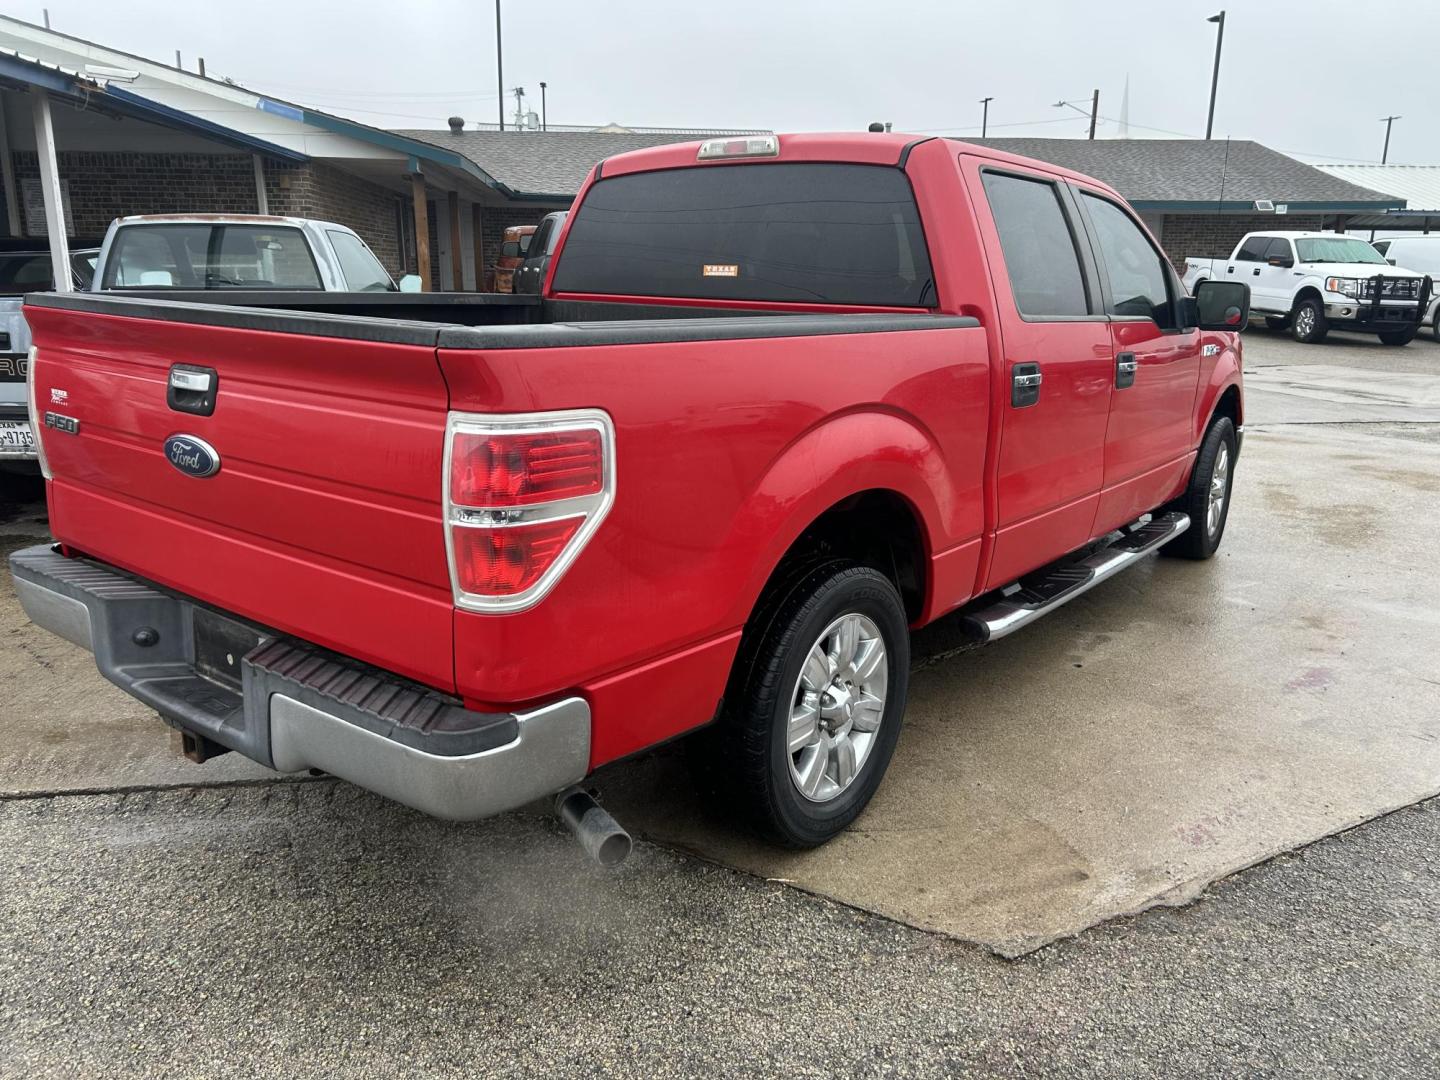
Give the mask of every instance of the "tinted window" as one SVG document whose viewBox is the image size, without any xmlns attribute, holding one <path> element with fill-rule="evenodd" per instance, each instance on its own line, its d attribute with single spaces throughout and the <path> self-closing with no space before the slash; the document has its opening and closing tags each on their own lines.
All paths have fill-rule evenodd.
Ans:
<svg viewBox="0 0 1440 1080">
<path fill-rule="evenodd" d="M 1252 236 L 1246 240 L 1235 258 L 1241 261 L 1264 261 L 1264 253 L 1267 249 L 1272 238 L 1263 236 Z"/>
<path fill-rule="evenodd" d="M 545 253 L 548 248 L 548 242 L 554 231 L 554 220 L 547 217 L 541 223 L 532 237 L 532 242 L 531 246 L 537 255 Z"/>
<path fill-rule="evenodd" d="M 105 274 L 104 288 L 274 288 L 321 289 L 321 280 L 306 238 L 297 228 L 195 223 L 122 226 L 116 233 Z"/>
<path fill-rule="evenodd" d="M 1372 246 L 1383 255 L 1387 254 L 1391 242 L 1387 240 L 1374 241 Z"/>
<path fill-rule="evenodd" d="M 343 276 L 349 289 L 353 291 L 390 291 L 396 288 L 382 265 L 358 237 L 351 233 L 335 230 L 326 230 L 339 262 Z"/>
<path fill-rule="evenodd" d="M 553 219 L 553 225 L 548 242 L 543 250 L 544 254 L 552 254 L 555 248 L 567 215 L 561 214 Z"/>
<path fill-rule="evenodd" d="M 554 280 L 555 290 L 611 294 L 921 307 L 935 303 L 930 264 L 914 196 L 905 175 L 894 167 L 817 163 L 766 163 L 699 167 L 617 176 L 594 184 L 572 223 Z"/>
<path fill-rule="evenodd" d="M 1086 194 L 1084 198 L 1097 238 L 1110 286 L 1109 314 L 1120 316 L 1142 316 L 1152 318 L 1162 329 L 1174 326 L 1168 285 L 1169 276 L 1160 255 L 1137 224 L 1114 203 Z"/>
<path fill-rule="evenodd" d="M 0 294 L 17 295 L 32 291 L 43 291 L 51 289 L 53 284 L 52 265 L 49 252 L 0 256 Z"/>
<path fill-rule="evenodd" d="M 504 241 L 501 246 L 501 257 L 517 257 L 520 253 L 520 244 L 516 241 Z"/>
<path fill-rule="evenodd" d="M 1087 296 L 1074 238 L 1059 201 L 1059 193 L 1052 183 L 987 172 L 983 177 L 987 198 L 996 224 L 1017 309 L 1026 316 L 1080 316 L 1089 314 Z"/>
<path fill-rule="evenodd" d="M 1278 237 L 1272 239 L 1266 250 L 1264 258 L 1267 260 L 1276 258 L 1289 259 L 1293 258 L 1290 242 L 1287 238 Z"/>
</svg>

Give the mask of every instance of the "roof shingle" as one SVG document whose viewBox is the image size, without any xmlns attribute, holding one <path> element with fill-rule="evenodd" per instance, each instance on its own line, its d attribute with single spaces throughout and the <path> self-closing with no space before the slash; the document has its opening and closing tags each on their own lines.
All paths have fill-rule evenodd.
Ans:
<svg viewBox="0 0 1440 1080">
<path fill-rule="evenodd" d="M 627 151 L 702 139 L 708 135 L 681 132 L 664 134 L 538 131 L 476 131 L 396 130 L 397 135 L 424 141 L 461 153 L 494 178 L 517 193 L 529 195 L 549 195 L 567 198 L 574 197 L 590 169 L 600 160 Z"/>
<path fill-rule="evenodd" d="M 1238 209 L 1230 204 L 1269 199 L 1305 210 L 1379 208 L 1402 205 L 1404 200 L 1343 180 L 1251 140 L 1095 140 L 1028 138 L 993 138 L 969 141 L 1007 152 L 1041 160 L 1093 176 L 1112 186 L 1139 209 L 1162 209 L 1185 203 L 1196 204 L 1193 209 L 1219 205 L 1223 196 L 1226 209 Z"/>
</svg>

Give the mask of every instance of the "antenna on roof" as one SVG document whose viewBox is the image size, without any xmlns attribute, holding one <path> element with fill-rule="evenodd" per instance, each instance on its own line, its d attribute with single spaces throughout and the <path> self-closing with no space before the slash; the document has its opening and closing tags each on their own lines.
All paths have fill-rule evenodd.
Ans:
<svg viewBox="0 0 1440 1080">
<path fill-rule="evenodd" d="M 1222 173 L 1220 181 L 1220 187 L 1219 196 L 1217 200 L 1217 213 L 1223 213 L 1223 199 L 1228 167 L 1228 159 L 1230 147 L 1230 139 L 1227 135 L 1225 142 L 1225 150 L 1222 162 Z"/>
</svg>

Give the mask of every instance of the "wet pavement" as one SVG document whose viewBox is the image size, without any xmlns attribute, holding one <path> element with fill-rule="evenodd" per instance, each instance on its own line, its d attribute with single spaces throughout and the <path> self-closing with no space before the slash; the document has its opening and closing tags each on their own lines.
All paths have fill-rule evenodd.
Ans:
<svg viewBox="0 0 1440 1080">
<path fill-rule="evenodd" d="M 1222 887 L 1207 904 L 1094 929 L 1019 966 L 999 966 L 953 938 L 1019 955 L 1123 913 L 1190 900 L 1226 874 L 1440 791 L 1440 586 L 1430 568 L 1440 550 L 1440 346 L 1422 340 L 1400 350 L 1337 335 L 1323 347 L 1302 347 L 1259 331 L 1247 335 L 1248 427 L 1225 547 L 1209 564 L 1150 559 L 997 646 L 965 654 L 944 622 L 918 635 L 910 714 L 887 783 L 854 829 L 822 851 L 790 856 L 754 844 L 697 804 L 673 749 L 604 772 L 606 804 L 650 843 L 619 877 L 594 875 L 544 816 L 528 812 L 466 827 L 435 824 L 333 781 L 285 780 L 230 756 L 196 767 L 171 755 L 167 728 L 96 674 L 88 655 L 27 625 L 6 580 L 1 586 L 0 820 L 7 956 L 23 958 L 21 975 L 0 977 L 0 1042 L 9 1027 L 30 1073 L 109 1051 L 155 1070 L 218 1072 L 250 1033 L 258 1072 L 336 1061 L 459 1070 L 486 1046 L 505 1049 L 493 1071 L 607 1072 L 640 1062 L 677 1072 L 728 1047 L 760 1069 L 793 1064 L 807 1047 L 815 1076 L 839 1067 L 924 1073 L 968 1065 L 1106 1069 L 1130 1045 L 1177 1072 L 1288 1071 L 1265 1023 L 1296 1022 L 1314 1037 L 1289 1047 L 1291 1067 L 1348 1049 L 1364 1074 L 1393 1040 L 1392 1075 L 1404 1075 L 1415 1047 L 1435 1058 L 1434 856 L 1334 872 L 1340 896 L 1328 899 L 1324 870 L 1296 897 L 1270 896 L 1287 914 L 1230 908 L 1245 882 L 1286 880 L 1273 864 Z M 45 533 L 33 483 L 0 495 L 0 540 L 13 549 Z M 1252 1004 L 1227 1059 L 1197 1040 L 1208 994 Z M 886 1012 L 878 1028 L 849 1027 L 823 988 L 844 983 L 859 1008 Z M 189 994 L 205 993 L 188 1052 L 175 1043 Z M 739 1033 L 752 1026 L 786 1042 L 751 1046 Z M 683 1032 L 689 1048 L 668 1061 L 656 1050 Z M 1427 946 L 1404 941 L 1419 919 L 1431 927 Z M 849 906 L 839 907 L 759 878 L 778 879 Z M 1401 912 L 1369 891 L 1393 882 Z M 948 935 L 937 939 L 851 909 Z"/>
</svg>

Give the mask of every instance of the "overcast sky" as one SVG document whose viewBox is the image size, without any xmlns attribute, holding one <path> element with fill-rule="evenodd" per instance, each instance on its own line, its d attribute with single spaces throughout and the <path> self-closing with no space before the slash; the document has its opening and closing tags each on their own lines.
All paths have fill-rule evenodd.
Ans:
<svg viewBox="0 0 1440 1080">
<path fill-rule="evenodd" d="M 1101 89 L 1099 136 L 1115 137 L 1128 76 L 1131 137 L 1203 136 L 1216 30 L 1207 20 L 1227 0 L 1014 0 L 981 3 L 853 0 L 503 0 L 506 88 L 525 86 L 538 112 L 540 79 L 548 82 L 549 120 L 559 123 L 771 128 L 779 131 L 861 129 L 871 120 L 891 121 L 898 131 L 978 135 L 981 97 L 991 95 L 991 135 L 1084 137 L 1088 120 L 1053 103 L 1073 99 L 1087 110 L 1092 89 Z M 172 60 L 178 47 L 188 68 L 203 55 L 209 74 L 228 76 L 250 88 L 382 126 L 443 128 L 448 115 L 493 122 L 497 112 L 493 0 L 240 0 L 51 0 L 47 3 L 0 0 L 0 11 L 38 24 L 47 5 L 54 29 L 156 59 Z M 1379 161 L 1386 114 L 1398 113 L 1391 145 L 1391 162 L 1440 163 L 1436 21 L 1424 17 L 1433 1 L 1229 0 L 1215 134 L 1252 139 L 1312 161 Z"/>
</svg>

